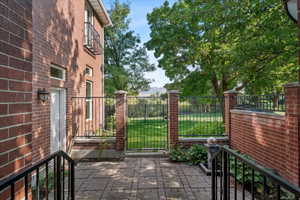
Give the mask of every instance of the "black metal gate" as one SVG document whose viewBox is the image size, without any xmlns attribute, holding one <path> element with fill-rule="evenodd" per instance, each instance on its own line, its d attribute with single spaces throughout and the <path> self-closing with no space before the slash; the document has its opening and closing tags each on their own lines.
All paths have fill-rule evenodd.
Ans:
<svg viewBox="0 0 300 200">
<path fill-rule="evenodd" d="M 127 150 L 163 150 L 168 148 L 168 131 L 167 108 L 168 110 L 167 102 L 167 98 L 155 97 L 127 97 L 127 104 L 128 107 L 127 112 L 128 116 L 127 127 L 127 133 L 126 137 L 127 145 Z"/>
</svg>

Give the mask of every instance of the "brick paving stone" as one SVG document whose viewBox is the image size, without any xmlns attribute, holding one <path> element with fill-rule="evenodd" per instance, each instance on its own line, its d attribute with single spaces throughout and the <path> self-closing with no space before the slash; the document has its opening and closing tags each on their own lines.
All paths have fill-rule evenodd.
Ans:
<svg viewBox="0 0 300 200">
<path fill-rule="evenodd" d="M 136 198 L 138 200 L 152 200 L 156 199 L 155 200 L 159 199 L 159 189 L 144 189 L 142 190 L 138 190 Z"/>
<path fill-rule="evenodd" d="M 189 198 L 185 190 L 183 189 L 167 189 L 165 190 L 166 198 L 168 200 L 188 200 Z"/>
<path fill-rule="evenodd" d="M 99 200 L 102 195 L 102 191 L 84 191 L 76 193 L 76 200 Z"/>
<path fill-rule="evenodd" d="M 145 189 L 158 188 L 158 185 L 156 177 L 139 177 L 138 180 L 138 188 L 141 189 Z"/>
<path fill-rule="evenodd" d="M 164 178 L 163 180 L 165 189 L 166 188 L 183 188 L 183 185 L 180 178 L 178 177 L 173 177 L 171 178 Z"/>
<path fill-rule="evenodd" d="M 89 179 L 85 179 L 85 180 L 82 184 L 80 188 L 80 191 L 97 191 L 104 190 L 106 187 L 109 181 L 109 178 L 91 178 Z"/>
<path fill-rule="evenodd" d="M 132 191 L 130 190 L 125 190 L 119 189 L 121 190 L 112 190 L 104 191 L 104 192 L 101 198 L 99 199 L 104 200 L 133 200 L 135 198 Z"/>
</svg>

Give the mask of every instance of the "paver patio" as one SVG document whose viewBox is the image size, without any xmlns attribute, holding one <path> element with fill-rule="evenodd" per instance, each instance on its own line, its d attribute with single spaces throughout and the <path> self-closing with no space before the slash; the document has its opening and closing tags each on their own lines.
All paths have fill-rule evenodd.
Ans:
<svg viewBox="0 0 300 200">
<path fill-rule="evenodd" d="M 125 199 L 132 200 L 154 200 L 158 199 L 175 200 L 192 200 L 196 199 L 203 200 L 209 200 L 210 196 L 211 178 L 207 176 L 196 166 L 190 166 L 186 164 L 169 162 L 167 158 L 127 158 L 122 162 L 109 162 L 87 163 L 79 163 L 76 168 L 76 181 L 75 183 L 76 199 L 80 200 L 83 199 L 95 200 L 93 199 L 110 200 L 121 200 Z"/>
</svg>

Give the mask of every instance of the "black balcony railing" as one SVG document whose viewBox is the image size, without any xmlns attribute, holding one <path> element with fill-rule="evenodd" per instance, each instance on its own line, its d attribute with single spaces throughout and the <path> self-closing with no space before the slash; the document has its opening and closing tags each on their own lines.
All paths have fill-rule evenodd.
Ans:
<svg viewBox="0 0 300 200">
<path fill-rule="evenodd" d="M 223 147 L 219 147 L 219 151 L 212 161 L 212 200 L 227 200 L 231 199 L 238 200 L 252 199 L 265 200 L 278 200 L 282 199 L 289 200 L 299 200 L 300 194 L 300 188 L 288 182 L 280 176 L 276 174 L 273 170 L 265 168 L 249 158 L 225 146 Z"/>
<path fill-rule="evenodd" d="M 115 137 L 116 133 L 116 110 L 115 105 L 116 107 L 116 101 L 115 97 L 72 97 L 72 108 L 73 116 L 72 120 L 73 128 L 73 137 L 89 137 L 91 138 L 96 137 Z"/>
<path fill-rule="evenodd" d="M 255 95 L 241 96 L 237 96 L 237 103 L 235 107 L 237 109 L 248 110 L 266 112 L 285 112 L 285 96 L 282 94 L 278 94 L 276 95 L 273 94 L 269 95 Z"/>
<path fill-rule="evenodd" d="M 100 35 L 99 34 L 92 24 L 88 22 L 85 22 L 85 47 L 95 55 L 99 55 L 103 54 L 103 47 L 101 43 Z"/>
<path fill-rule="evenodd" d="M 0 182 L 0 196 L 4 199 L 12 199 L 10 200 L 19 199 L 52 199 L 54 196 L 54 199 L 59 200 L 65 199 L 74 200 L 75 198 L 74 184 L 75 180 L 74 178 L 75 176 L 75 163 L 66 153 L 62 151 L 58 151 L 37 163 L 29 168 L 7 178 Z"/>
</svg>

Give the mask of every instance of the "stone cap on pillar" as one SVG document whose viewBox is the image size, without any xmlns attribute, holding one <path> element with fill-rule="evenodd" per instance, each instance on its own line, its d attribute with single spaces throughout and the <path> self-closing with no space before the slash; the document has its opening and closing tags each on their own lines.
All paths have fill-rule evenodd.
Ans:
<svg viewBox="0 0 300 200">
<path fill-rule="evenodd" d="M 179 90 L 170 90 L 166 93 L 171 94 L 180 94 Z"/>
<path fill-rule="evenodd" d="M 120 91 L 116 91 L 115 94 L 118 95 L 123 94 L 127 94 L 127 91 L 119 90 Z"/>
<path fill-rule="evenodd" d="M 300 87 L 300 83 L 298 82 L 292 82 L 294 83 L 289 83 L 284 85 L 284 88 L 289 88 L 296 87 Z"/>
<path fill-rule="evenodd" d="M 231 90 L 228 90 L 223 93 L 226 94 L 230 94 L 228 95 L 232 94 L 236 95 L 240 93 L 234 89 Z"/>
</svg>

